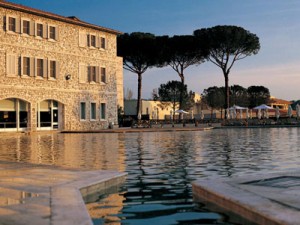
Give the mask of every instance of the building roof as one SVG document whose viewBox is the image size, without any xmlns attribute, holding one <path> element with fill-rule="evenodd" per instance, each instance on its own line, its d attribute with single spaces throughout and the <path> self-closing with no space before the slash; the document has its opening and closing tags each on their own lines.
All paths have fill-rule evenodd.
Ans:
<svg viewBox="0 0 300 225">
<path fill-rule="evenodd" d="M 110 33 L 117 35 L 122 34 L 122 32 L 108 28 L 102 27 L 79 20 L 76 16 L 66 17 L 40 10 L 14 3 L 8 2 L 4 0 L 0 0 L 0 7 L 1 7 L 22 12 L 47 18 L 67 23 L 85 27 L 94 29 Z"/>
<path fill-rule="evenodd" d="M 289 105 L 293 103 L 291 102 L 286 100 L 278 99 L 273 97 L 270 99 L 270 103 L 273 104 L 282 104 Z"/>
</svg>

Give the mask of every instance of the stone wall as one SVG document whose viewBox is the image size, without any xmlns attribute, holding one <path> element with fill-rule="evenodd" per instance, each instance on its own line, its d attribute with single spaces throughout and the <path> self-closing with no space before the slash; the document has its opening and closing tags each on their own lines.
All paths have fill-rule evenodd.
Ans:
<svg viewBox="0 0 300 225">
<path fill-rule="evenodd" d="M 13 98 L 18 98 L 29 102 L 30 106 L 29 130 L 36 131 L 36 119 L 37 103 L 48 99 L 55 100 L 63 104 L 63 109 L 62 122 L 59 129 L 70 130 L 93 130 L 107 128 L 109 122 L 113 122 L 117 125 L 117 104 L 122 105 L 123 95 L 123 79 L 122 58 L 116 56 L 116 34 L 58 21 L 27 13 L 0 8 L 0 24 L 2 24 L 0 31 L 0 86 L 1 90 L 0 95 L 0 99 Z M 59 64 L 59 74 L 55 80 L 51 80 L 47 78 L 28 77 L 20 76 L 20 61 L 18 69 L 18 76 L 12 77 L 7 76 L 6 63 L 6 54 L 15 54 L 18 58 L 22 56 L 35 57 L 47 59 L 55 59 Z M 56 26 L 58 29 L 58 40 L 56 41 L 17 33 L 7 32 L 5 29 L 6 16 L 13 15 L 18 19 L 24 18 L 35 21 Z M 88 65 L 98 65 L 106 68 L 107 83 L 79 83 L 79 64 L 81 63 Z M 107 48 L 103 49 L 90 47 L 79 47 L 79 36 L 80 32 L 91 33 L 105 37 L 107 42 Z M 87 121 L 80 121 L 80 102 L 85 101 L 87 105 Z M 90 121 L 89 117 L 90 113 L 90 102 L 95 102 L 97 107 L 97 117 L 95 121 Z M 106 120 L 100 120 L 99 109 L 101 103 L 106 103 L 107 107 L 106 116 Z M 71 75 L 71 79 L 66 79 L 67 74 Z"/>
</svg>

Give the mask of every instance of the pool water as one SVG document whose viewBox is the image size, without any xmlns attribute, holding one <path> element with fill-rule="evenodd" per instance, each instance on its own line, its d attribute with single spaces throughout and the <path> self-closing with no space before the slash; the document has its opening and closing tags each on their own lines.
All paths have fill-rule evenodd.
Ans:
<svg viewBox="0 0 300 225">
<path fill-rule="evenodd" d="M 104 224 L 230 224 L 228 216 L 208 211 L 202 203 L 194 203 L 192 199 L 191 182 L 201 177 L 209 177 L 213 179 L 224 177 L 246 176 L 250 174 L 289 171 L 299 167 L 300 157 L 300 128 L 269 128 L 239 129 L 220 129 L 208 131 L 140 133 L 100 134 L 63 134 L 57 133 L 13 136 L 1 135 L 0 140 L 0 160 L 21 161 L 42 164 L 49 164 L 75 168 L 113 170 L 125 171 L 129 174 L 126 183 L 117 191 L 100 195 L 97 200 L 86 204 L 95 225 Z"/>
</svg>

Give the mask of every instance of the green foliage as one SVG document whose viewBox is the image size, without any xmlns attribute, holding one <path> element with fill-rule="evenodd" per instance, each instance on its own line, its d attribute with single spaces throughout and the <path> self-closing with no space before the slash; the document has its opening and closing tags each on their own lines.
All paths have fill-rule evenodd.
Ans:
<svg viewBox="0 0 300 225">
<path fill-rule="evenodd" d="M 264 104 L 268 104 L 270 97 L 269 89 L 263 86 L 251 86 L 247 89 L 238 85 L 234 85 L 230 87 L 231 98 L 231 102 L 230 106 L 237 105 L 239 106 L 252 108 L 259 105 Z M 206 88 L 202 94 L 202 102 L 204 103 L 213 109 L 220 109 L 224 108 L 225 102 L 225 87 L 219 87 L 213 86 L 213 87 Z"/>
<path fill-rule="evenodd" d="M 254 34 L 248 31 L 241 27 L 235 26 L 216 26 L 214 27 L 195 30 L 194 33 L 200 43 L 205 43 L 209 50 L 209 60 L 216 65 L 222 70 L 225 80 L 226 98 L 225 104 L 226 109 L 230 103 L 229 100 L 229 79 L 228 77 L 231 69 L 235 62 L 253 54 L 257 54 L 260 48 L 259 38 Z"/>
<path fill-rule="evenodd" d="M 225 94 L 224 89 L 223 87 L 219 87 L 213 86 L 214 87 L 210 87 L 204 90 L 202 94 L 202 102 L 209 106 L 210 108 L 215 109 L 221 109 L 224 107 L 225 103 Z"/>
<path fill-rule="evenodd" d="M 247 90 L 249 102 L 249 107 L 251 108 L 262 104 L 266 104 L 269 102 L 270 98 L 270 94 L 269 89 L 263 86 L 250 86 Z"/>
<path fill-rule="evenodd" d="M 167 106 L 166 105 L 172 104 L 171 105 L 173 109 L 173 113 L 177 107 L 178 109 L 181 93 L 183 97 L 183 104 L 181 109 L 188 110 L 193 106 L 194 102 L 194 97 L 195 93 L 191 91 L 189 93 L 187 90 L 187 85 L 185 85 L 178 81 L 170 81 L 165 84 L 161 84 L 159 88 L 158 89 L 158 96 L 155 98 L 162 102 L 162 108 Z"/>
</svg>

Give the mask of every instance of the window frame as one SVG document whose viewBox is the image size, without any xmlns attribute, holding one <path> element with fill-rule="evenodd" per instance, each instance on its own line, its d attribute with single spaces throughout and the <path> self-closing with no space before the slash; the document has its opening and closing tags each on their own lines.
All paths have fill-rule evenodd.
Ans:
<svg viewBox="0 0 300 225">
<path fill-rule="evenodd" d="M 100 121 L 106 121 L 107 120 L 107 116 L 106 115 L 107 110 L 106 107 L 107 109 L 106 102 L 101 102 L 100 105 L 100 114 L 99 118 L 100 116 Z"/>
<path fill-rule="evenodd" d="M 54 59 L 48 59 L 48 79 L 51 80 L 57 80 L 58 76 L 58 61 Z M 55 65 L 53 69 L 52 68 L 53 63 L 52 65 L 53 62 L 54 64 Z M 54 72 L 54 76 L 52 76 L 53 74 Z"/>
<path fill-rule="evenodd" d="M 100 83 L 102 84 L 106 84 L 107 82 L 107 71 L 105 66 L 101 66 L 100 69 Z M 105 72 L 103 77 L 102 71 L 103 72 L 104 71 Z M 103 78 L 104 76 L 104 80 L 103 82 Z"/>
<path fill-rule="evenodd" d="M 80 102 L 80 121 L 86 121 L 86 102 Z M 84 114 L 83 112 L 84 109 Z"/>
<path fill-rule="evenodd" d="M 96 102 L 91 102 L 90 105 L 90 120 L 92 121 L 96 121 L 97 119 L 97 106 Z"/>
<path fill-rule="evenodd" d="M 40 39 L 44 38 L 44 27 L 45 25 L 41 22 L 37 21 L 35 24 L 35 36 L 38 38 L 42 38 Z M 40 27 L 41 25 L 41 29 L 39 29 Z M 41 31 L 41 35 L 40 33 Z"/>
<path fill-rule="evenodd" d="M 29 77 L 31 75 L 33 71 L 31 71 L 32 67 L 31 69 L 31 62 L 32 58 L 28 56 L 21 56 L 21 77 Z M 26 59 L 28 60 L 26 64 L 27 64 L 27 73 L 24 73 L 24 67 L 25 65 L 24 60 Z"/>
<path fill-rule="evenodd" d="M 32 23 L 30 19 L 25 18 L 21 18 L 21 31 L 22 35 L 30 36 L 31 32 L 31 23 Z M 24 32 L 24 22 L 28 23 L 28 26 L 27 31 Z"/>
</svg>

